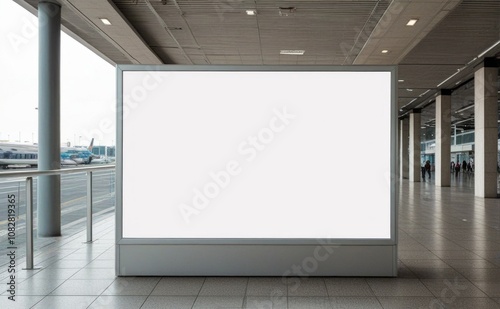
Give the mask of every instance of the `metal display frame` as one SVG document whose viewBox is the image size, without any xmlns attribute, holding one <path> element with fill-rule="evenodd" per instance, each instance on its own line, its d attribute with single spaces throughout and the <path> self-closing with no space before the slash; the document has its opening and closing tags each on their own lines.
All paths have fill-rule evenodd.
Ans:
<svg viewBox="0 0 500 309">
<path fill-rule="evenodd" d="M 397 277 L 397 198 L 399 174 L 397 149 L 397 66 L 247 66 L 195 65 L 191 66 L 179 65 L 117 65 L 117 87 L 116 202 L 116 275 L 121 276 L 376 276 Z M 266 72 L 296 71 L 315 72 L 387 72 L 391 73 L 390 132 L 390 235 L 390 239 L 176 239 L 154 238 L 124 238 L 122 234 L 123 224 L 122 210 L 123 184 L 123 73 L 127 71 L 197 71 L 204 72 L 208 71 L 239 72 L 253 71 Z"/>
</svg>

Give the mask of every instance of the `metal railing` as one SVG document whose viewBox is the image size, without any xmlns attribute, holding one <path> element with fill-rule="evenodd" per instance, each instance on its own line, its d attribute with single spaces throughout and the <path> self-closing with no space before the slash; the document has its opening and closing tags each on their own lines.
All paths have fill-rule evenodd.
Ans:
<svg viewBox="0 0 500 309">
<path fill-rule="evenodd" d="M 92 242 L 92 211 L 93 205 L 92 182 L 92 175 L 94 171 L 108 170 L 116 168 L 114 164 L 112 165 L 106 165 L 90 167 L 84 167 L 61 169 L 38 171 L 26 171 L 4 172 L 0 173 L 0 178 L 26 178 L 26 200 L 27 204 L 26 215 L 26 269 L 30 270 L 34 269 L 34 257 L 33 226 L 33 177 L 42 176 L 56 175 L 80 173 L 87 172 L 87 178 L 87 243 Z"/>
</svg>

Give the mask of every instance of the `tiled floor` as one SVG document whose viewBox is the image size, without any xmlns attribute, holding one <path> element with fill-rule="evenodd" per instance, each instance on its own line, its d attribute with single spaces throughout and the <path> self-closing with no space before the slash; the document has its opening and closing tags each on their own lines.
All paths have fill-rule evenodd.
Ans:
<svg viewBox="0 0 500 309">
<path fill-rule="evenodd" d="M 34 263 L 43 269 L 28 271 L 18 269 L 16 302 L 9 301 L 7 291 L 0 296 L 0 308 L 72 308 L 287 308 L 474 308 L 500 308 L 500 199 L 474 198 L 470 178 L 462 177 L 453 180 L 452 188 L 437 188 L 432 182 L 418 183 L 403 182 L 400 188 L 399 225 L 399 278 L 323 278 L 199 277 L 128 277 L 116 278 L 114 274 L 114 218 L 110 216 L 95 225 L 95 243 L 83 244 L 85 237 L 84 231 L 71 236 L 66 236 L 37 252 Z M 8 274 L 5 268 L 0 277 L 5 290 Z M 18 265 L 23 265 L 24 260 L 17 260 Z"/>
</svg>

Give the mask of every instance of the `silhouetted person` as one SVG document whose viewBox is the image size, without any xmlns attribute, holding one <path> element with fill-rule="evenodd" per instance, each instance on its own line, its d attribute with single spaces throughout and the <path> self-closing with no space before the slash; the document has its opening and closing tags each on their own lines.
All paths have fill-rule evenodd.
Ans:
<svg viewBox="0 0 500 309">
<path fill-rule="evenodd" d="M 455 165 L 455 176 L 458 177 L 460 170 L 460 163 L 457 162 Z"/>
<path fill-rule="evenodd" d="M 424 166 L 426 172 L 427 172 L 429 179 L 430 181 L 431 177 L 431 165 L 429 160 L 427 160 Z"/>
</svg>

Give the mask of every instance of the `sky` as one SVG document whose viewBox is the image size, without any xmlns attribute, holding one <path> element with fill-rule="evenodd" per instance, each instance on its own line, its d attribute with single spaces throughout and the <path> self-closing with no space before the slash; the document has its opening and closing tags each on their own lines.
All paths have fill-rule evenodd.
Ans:
<svg viewBox="0 0 500 309">
<path fill-rule="evenodd" d="M 90 142 L 91 138 L 95 138 L 94 145 L 115 145 L 115 136 L 116 72 L 115 67 L 87 48 L 63 32 L 61 32 L 61 143 L 66 144 L 87 146 Z M 38 138 L 38 18 L 22 7 L 10 0 L 1 0 L 0 5 L 0 65 L 2 69 L 0 76 L 0 141 L 36 143 Z"/>
</svg>

